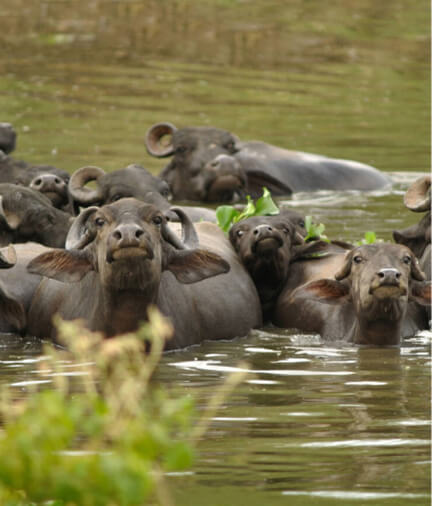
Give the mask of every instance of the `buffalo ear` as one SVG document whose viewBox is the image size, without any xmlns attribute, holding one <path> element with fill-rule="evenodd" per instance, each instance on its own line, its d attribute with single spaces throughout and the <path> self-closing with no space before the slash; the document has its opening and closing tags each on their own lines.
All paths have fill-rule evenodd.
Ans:
<svg viewBox="0 0 432 506">
<path fill-rule="evenodd" d="M 295 246 L 292 250 L 291 262 L 300 259 L 304 259 L 327 256 L 329 254 L 328 247 L 328 243 L 318 240 L 319 241 L 305 242 L 304 241 L 299 245 Z"/>
<path fill-rule="evenodd" d="M 350 302 L 350 289 L 348 284 L 346 283 L 331 279 L 321 279 L 319 280 L 312 281 L 301 286 L 295 290 L 295 294 L 300 297 L 315 300 L 323 303 L 335 305 L 345 304 Z"/>
<path fill-rule="evenodd" d="M 80 250 L 73 250 L 53 249 L 36 257 L 28 264 L 27 269 L 30 273 L 38 274 L 53 279 L 64 282 L 79 282 L 89 271 L 94 270 L 91 262 L 87 254 Z"/>
<path fill-rule="evenodd" d="M 19 332 L 25 329 L 26 323 L 26 314 L 23 305 L 18 301 L 13 298 L 0 286 L 0 313 L 3 319 L 17 331 Z"/>
<path fill-rule="evenodd" d="M 413 282 L 411 287 L 410 294 L 410 298 L 412 299 L 421 305 L 425 306 L 429 306 L 431 303 L 431 294 L 432 288 L 430 280 L 425 282 Z"/>
<path fill-rule="evenodd" d="M 193 250 L 184 250 L 176 252 L 172 254 L 165 268 L 174 274 L 177 280 L 184 284 L 190 284 L 221 274 L 228 272 L 230 268 L 229 264 L 218 255 L 209 251 L 195 249 Z"/>
</svg>

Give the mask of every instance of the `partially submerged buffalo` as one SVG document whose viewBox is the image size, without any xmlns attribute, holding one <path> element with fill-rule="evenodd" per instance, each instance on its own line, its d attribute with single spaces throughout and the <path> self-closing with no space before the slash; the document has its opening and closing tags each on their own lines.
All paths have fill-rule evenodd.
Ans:
<svg viewBox="0 0 432 506">
<path fill-rule="evenodd" d="M 151 174 L 143 166 L 132 164 L 124 168 L 107 173 L 101 167 L 87 166 L 77 169 L 72 175 L 69 182 L 69 192 L 75 203 L 83 207 L 87 207 L 91 205 L 104 205 L 112 203 L 122 198 L 131 197 L 156 206 L 162 211 L 173 221 L 178 220 L 177 215 L 169 211 L 171 205 L 169 201 L 171 197 L 171 193 L 168 183 L 162 179 Z M 215 211 L 200 207 L 183 206 L 182 209 L 186 212 L 193 222 L 204 221 L 216 222 Z M 86 185 L 91 182 L 96 184 L 91 188 Z"/>
<path fill-rule="evenodd" d="M 241 142 L 238 138 L 226 130 L 210 127 L 191 127 L 178 129 L 170 123 L 157 123 L 148 130 L 145 142 L 148 154 L 160 158 L 172 156 L 170 163 L 161 171 L 160 176 L 169 183 L 175 199 L 212 202 L 235 201 L 243 200 L 247 193 L 255 198 L 261 195 L 263 187 L 267 187 L 274 196 L 289 195 L 294 192 L 324 190 L 359 190 L 364 191 L 380 189 L 390 185 L 390 180 L 387 176 L 371 166 L 353 161 L 329 158 L 324 156 L 288 150 L 258 141 Z"/>
<path fill-rule="evenodd" d="M 356 247 L 343 255 L 337 255 L 332 258 L 332 263 L 326 262 L 327 275 L 319 272 L 311 272 L 311 263 L 300 262 L 292 274 L 291 282 L 288 282 L 276 305 L 274 323 L 281 327 L 296 328 L 306 332 L 318 333 L 325 339 L 340 339 L 359 344 L 386 345 L 398 345 L 401 337 L 413 335 L 417 330 L 427 328 L 427 322 L 418 305 L 428 305 L 431 301 L 431 287 L 411 250 L 403 245 L 378 243 Z M 410 306 L 409 301 L 415 302 Z"/>
<path fill-rule="evenodd" d="M 197 224 L 197 230 L 181 210 L 175 210 L 182 222 L 183 240 L 168 225 L 165 217 L 156 207 L 131 198 L 125 198 L 100 208 L 92 207 L 86 209 L 78 216 L 69 232 L 65 250 L 52 250 L 37 257 L 29 264 L 29 271 L 45 276 L 35 294 L 29 313 L 29 333 L 42 338 L 56 338 L 52 318 L 57 313 L 65 319 L 83 318 L 89 329 L 102 331 L 108 336 L 136 330 L 140 322 L 146 319 L 148 305 L 155 304 L 172 320 L 176 335 L 167 344 L 167 349 L 178 348 L 199 343 L 206 339 L 219 339 L 245 335 L 252 328 L 261 325 L 261 311 L 257 294 L 252 281 L 244 269 L 223 233 L 216 225 L 209 223 Z"/>
<path fill-rule="evenodd" d="M 395 242 L 405 245 L 411 249 L 420 261 L 421 268 L 426 272 L 427 279 L 431 279 L 431 176 L 427 175 L 417 179 L 414 183 L 411 184 L 404 196 L 404 204 L 410 210 L 417 213 L 424 213 L 421 217 L 419 222 L 405 229 L 392 232 Z"/>
<path fill-rule="evenodd" d="M 262 306 L 265 320 L 269 318 L 277 297 L 283 288 L 289 272 L 290 264 L 298 252 L 297 246 L 304 244 L 305 229 L 304 216 L 292 210 L 285 210 L 274 216 L 261 216 L 251 217 L 240 221 L 233 225 L 228 233 L 230 241 L 253 280 L 257 289 Z"/>
<path fill-rule="evenodd" d="M 13 127 L 10 123 L 0 123 L 0 183 L 10 183 L 27 186 L 44 194 L 52 203 L 55 207 L 72 212 L 72 203 L 69 196 L 68 189 L 69 174 L 65 170 L 49 165 L 33 165 L 23 161 L 14 159 L 10 154 L 16 148 L 16 133 Z"/>
<path fill-rule="evenodd" d="M 73 220 L 72 215 L 53 206 L 50 200 L 41 193 L 30 188 L 7 183 L 0 183 L 0 246 L 5 246 L 10 243 L 21 243 L 29 241 L 37 242 L 52 247 L 64 247 L 66 237 Z"/>
</svg>

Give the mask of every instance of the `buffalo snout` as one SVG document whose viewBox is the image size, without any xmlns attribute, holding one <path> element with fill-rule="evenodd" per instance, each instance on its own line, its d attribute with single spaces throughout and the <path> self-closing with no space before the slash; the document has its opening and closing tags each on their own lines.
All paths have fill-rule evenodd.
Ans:
<svg viewBox="0 0 432 506">
<path fill-rule="evenodd" d="M 109 234 L 108 240 L 107 261 L 110 263 L 116 260 L 131 257 L 142 257 L 152 260 L 154 257 L 152 242 L 150 236 L 139 223 L 123 223 L 116 226 L 114 230 Z"/>
<path fill-rule="evenodd" d="M 239 162 L 232 156 L 224 154 L 219 154 L 204 166 L 205 177 L 208 178 L 208 196 L 207 200 L 212 201 L 233 201 L 242 197 L 246 187 L 246 175 Z"/>
</svg>

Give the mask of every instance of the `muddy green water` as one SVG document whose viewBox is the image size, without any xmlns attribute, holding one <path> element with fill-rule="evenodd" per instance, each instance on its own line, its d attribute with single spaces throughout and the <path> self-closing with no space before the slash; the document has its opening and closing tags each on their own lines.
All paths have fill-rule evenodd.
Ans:
<svg viewBox="0 0 432 506">
<path fill-rule="evenodd" d="M 0 0 L 0 121 L 13 122 L 19 134 L 16 157 L 37 163 L 48 163 L 71 170 L 90 164 L 112 170 L 137 161 L 156 173 L 166 162 L 147 156 L 143 143 L 144 131 L 156 121 L 170 121 L 177 125 L 213 125 L 231 130 L 242 139 L 259 139 L 289 148 L 360 160 L 392 173 L 396 185 L 389 192 L 300 194 L 283 202 L 326 224 L 329 237 L 355 241 L 373 229 L 381 239 L 390 240 L 392 230 L 415 223 L 419 218 L 402 207 L 403 192 L 416 176 L 430 170 L 430 4 L 424 0 L 413 1 L 339 0 L 331 3 L 314 0 L 242 0 L 56 1 Z M 326 505 L 430 505 L 430 331 L 407 339 L 400 348 L 381 349 L 323 345 L 317 336 L 299 336 L 289 331 L 267 328 L 230 342 L 209 343 L 164 356 L 157 376 L 161 382 L 194 396 L 200 409 L 229 371 L 244 359 L 252 367 L 245 382 L 221 408 L 201 446 L 196 464 L 188 473 L 169 477 L 176 505 L 192 506 Z M 18 395 L 26 395 L 32 381 L 42 381 L 36 367 L 42 352 L 37 343 L 5 335 L 0 344 L 0 384 L 12 384 Z M 70 364 L 70 369 L 79 371 L 80 364 Z"/>
</svg>

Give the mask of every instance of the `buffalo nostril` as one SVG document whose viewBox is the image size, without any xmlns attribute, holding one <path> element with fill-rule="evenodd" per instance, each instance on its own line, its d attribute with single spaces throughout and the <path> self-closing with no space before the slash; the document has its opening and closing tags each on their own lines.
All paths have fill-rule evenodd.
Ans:
<svg viewBox="0 0 432 506">
<path fill-rule="evenodd" d="M 211 167 L 214 167 L 215 168 L 219 166 L 219 161 L 217 160 L 215 160 L 211 162 Z"/>
<path fill-rule="evenodd" d="M 272 231 L 272 227 L 270 225 L 269 227 L 268 225 L 267 230 L 271 232 Z"/>
<path fill-rule="evenodd" d="M 35 186 L 41 186 L 42 184 L 42 179 L 39 178 L 35 180 L 34 183 Z"/>
<path fill-rule="evenodd" d="M 260 232 L 259 231 L 258 229 L 254 229 L 253 234 L 256 235 Z"/>
<path fill-rule="evenodd" d="M 135 236 L 138 240 L 144 233 L 145 232 L 141 229 L 138 229 L 137 231 L 136 229 Z"/>
<path fill-rule="evenodd" d="M 400 279 L 401 275 L 401 273 L 400 272 L 396 272 L 395 277 L 397 278 L 395 279 Z"/>
<path fill-rule="evenodd" d="M 113 237 L 117 240 L 121 240 L 122 236 L 121 232 L 117 230 L 116 229 L 113 233 Z"/>
<path fill-rule="evenodd" d="M 54 180 L 56 184 L 60 184 L 61 182 L 59 178 L 55 178 Z"/>
<path fill-rule="evenodd" d="M 378 273 L 378 277 L 382 279 L 385 277 L 385 273 L 381 271 L 379 272 Z"/>
</svg>

